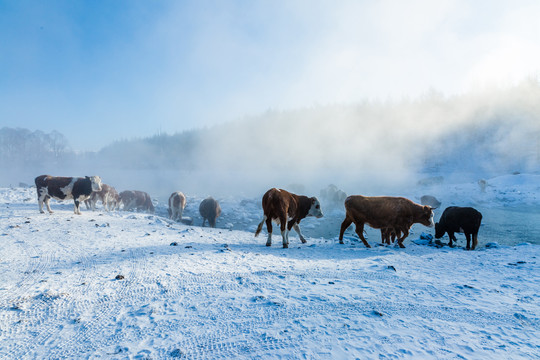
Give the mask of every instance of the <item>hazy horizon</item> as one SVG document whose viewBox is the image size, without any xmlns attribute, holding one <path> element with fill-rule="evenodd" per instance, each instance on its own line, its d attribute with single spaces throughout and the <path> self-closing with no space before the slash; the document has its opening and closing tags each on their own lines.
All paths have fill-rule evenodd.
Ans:
<svg viewBox="0 0 540 360">
<path fill-rule="evenodd" d="M 33 182 L 34 177 L 43 173 L 62 176 L 100 175 L 105 182 L 120 189 L 140 189 L 162 198 L 177 190 L 200 195 L 257 195 L 272 187 L 295 188 L 315 195 L 328 184 L 334 184 L 349 193 L 380 194 L 398 194 L 415 186 L 420 178 L 442 176 L 445 182 L 468 182 L 514 172 L 538 172 L 540 161 L 540 83 L 532 78 L 512 87 L 451 97 L 445 97 L 435 92 L 421 98 L 389 102 L 364 102 L 352 105 L 331 105 L 284 111 L 271 111 L 199 130 L 170 135 L 152 136 L 113 143 L 97 152 L 80 154 L 62 150 L 62 137 L 26 131 L 18 136 L 0 133 L 0 144 L 3 151 L 0 164 L 6 170 L 0 178 L 3 183 Z"/>
</svg>

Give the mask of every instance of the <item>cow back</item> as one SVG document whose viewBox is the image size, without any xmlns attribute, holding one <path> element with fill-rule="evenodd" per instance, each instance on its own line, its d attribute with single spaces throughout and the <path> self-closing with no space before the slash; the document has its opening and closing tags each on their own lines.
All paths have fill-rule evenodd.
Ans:
<svg viewBox="0 0 540 360">
<path fill-rule="evenodd" d="M 39 176 L 35 179 L 36 186 L 39 192 L 43 188 L 47 189 L 47 193 L 52 197 L 62 199 L 66 198 L 66 194 L 61 190 L 68 186 L 73 181 L 73 177 L 60 177 L 47 175 L 43 175 Z"/>
<path fill-rule="evenodd" d="M 297 202 L 296 195 L 292 194 L 287 191 L 282 189 L 272 188 L 267 191 L 263 196 L 262 203 L 263 210 L 265 215 L 270 218 L 278 218 L 281 216 L 291 216 L 295 213 L 297 206 Z"/>
<path fill-rule="evenodd" d="M 397 223 L 401 226 L 410 226 L 417 221 L 429 227 L 431 215 L 431 208 L 417 204 L 405 198 L 399 197 L 377 196 L 379 197 L 367 197 L 359 195 L 351 195 L 345 201 L 345 207 L 348 214 L 357 221 L 368 224 L 374 228 L 382 228 L 395 226 Z"/>
</svg>

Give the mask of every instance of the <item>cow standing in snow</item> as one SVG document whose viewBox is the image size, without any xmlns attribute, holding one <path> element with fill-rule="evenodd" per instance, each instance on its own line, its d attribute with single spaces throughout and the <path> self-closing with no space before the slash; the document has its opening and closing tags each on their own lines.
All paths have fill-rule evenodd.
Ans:
<svg viewBox="0 0 540 360">
<path fill-rule="evenodd" d="M 81 214 L 80 209 L 80 202 L 88 199 L 93 191 L 101 191 L 101 180 L 99 176 L 73 177 L 58 177 L 47 175 L 42 175 L 35 178 L 40 213 L 44 213 L 43 208 L 43 204 L 45 204 L 49 213 L 53 213 L 49 205 L 50 197 L 59 200 L 74 199 L 74 212 L 79 215 Z"/>
<path fill-rule="evenodd" d="M 216 200 L 211 197 L 208 197 L 201 202 L 199 208 L 199 212 L 203 219 L 202 226 L 204 227 L 206 221 L 208 220 L 209 226 L 213 228 L 216 226 L 216 219 L 220 216 L 221 212 L 221 208 L 219 204 Z"/>
<path fill-rule="evenodd" d="M 106 184 L 102 184 L 102 188 L 101 191 L 95 191 L 90 195 L 89 199 L 85 200 L 85 204 L 87 209 L 91 209 L 95 211 L 97 202 L 101 201 L 105 210 L 110 211 L 117 209 L 119 199 L 119 195 L 115 188 Z"/>
<path fill-rule="evenodd" d="M 356 232 L 366 247 L 371 247 L 363 236 L 364 223 L 374 228 L 381 229 L 381 236 L 384 242 L 386 238 L 393 235 L 398 236 L 398 245 L 404 249 L 403 241 L 409 234 L 410 227 L 415 223 L 420 223 L 426 226 L 433 226 L 433 213 L 431 207 L 416 204 L 410 200 L 400 197 L 389 197 L 385 196 L 373 197 L 367 197 L 359 195 L 353 195 L 348 197 L 345 201 L 346 217 L 342 223 L 339 238 L 341 244 L 343 244 L 343 236 L 346 229 L 354 222 L 356 228 Z"/>
<path fill-rule="evenodd" d="M 185 195 L 181 192 L 173 192 L 170 196 L 168 202 L 169 207 L 168 210 L 169 218 L 174 221 L 182 221 L 183 211 L 186 205 L 186 199 Z"/>
<path fill-rule="evenodd" d="M 268 235 L 266 246 L 271 246 L 272 228 L 272 221 L 277 222 L 280 226 L 283 243 L 283 248 L 288 248 L 289 241 L 288 234 L 293 227 L 298 234 L 302 243 L 306 243 L 306 240 L 301 233 L 299 222 L 304 218 L 308 216 L 313 216 L 319 218 L 323 216 L 320 206 L 319 200 L 315 197 L 310 197 L 294 194 L 282 189 L 271 188 L 262 197 L 263 219 L 258 226 L 255 235 L 256 237 L 260 233 L 265 222 L 267 227 Z"/>
<path fill-rule="evenodd" d="M 124 204 L 123 205 L 123 211 L 137 210 L 138 211 L 145 211 L 150 213 L 154 213 L 155 211 L 150 195 L 146 192 L 134 190 L 127 190 L 123 191 L 119 194 L 120 203 Z"/>
<path fill-rule="evenodd" d="M 450 238 L 449 245 L 451 248 L 453 245 L 453 241 L 457 241 L 454 232 L 465 233 L 467 242 L 466 245 L 466 250 L 475 249 L 478 242 L 478 233 L 482 218 L 482 214 L 472 207 L 462 207 L 452 206 L 445 209 L 440 218 L 439 222 L 435 224 L 435 238 L 440 238 L 447 232 Z M 471 235 L 472 237 L 472 249 L 471 246 Z"/>
</svg>

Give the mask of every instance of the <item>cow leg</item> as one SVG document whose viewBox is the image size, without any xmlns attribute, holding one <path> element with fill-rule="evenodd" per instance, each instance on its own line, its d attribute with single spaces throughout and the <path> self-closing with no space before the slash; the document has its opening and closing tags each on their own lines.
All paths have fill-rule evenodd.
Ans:
<svg viewBox="0 0 540 360">
<path fill-rule="evenodd" d="M 266 223 L 268 235 L 266 246 L 271 246 L 272 242 L 272 229 L 273 231 L 272 224 L 272 220 L 270 217 L 266 217 Z"/>
<path fill-rule="evenodd" d="M 289 232 L 286 227 L 285 232 L 284 238 L 282 232 L 283 242 L 283 248 L 288 248 L 289 246 Z"/>
<path fill-rule="evenodd" d="M 390 228 L 384 228 L 382 229 L 381 230 L 381 243 L 384 244 L 390 245 L 391 244 L 390 240 L 391 236 L 394 237 L 395 237 L 395 233 L 394 229 Z"/>
<path fill-rule="evenodd" d="M 43 206 L 44 201 L 44 197 L 40 196 L 38 198 L 38 205 L 40 213 L 44 213 Z"/>
<path fill-rule="evenodd" d="M 355 230 L 357 234 L 367 248 L 371 248 L 371 247 L 364 237 L 363 233 L 364 229 L 364 224 L 355 222 Z"/>
<path fill-rule="evenodd" d="M 74 200 L 74 210 L 75 214 L 80 215 L 81 215 L 80 206 L 80 201 L 75 199 Z"/>
<path fill-rule="evenodd" d="M 282 236 L 283 248 L 288 248 L 289 241 L 288 240 L 287 221 L 287 216 L 285 213 L 285 216 L 280 217 L 280 228 Z"/>
<path fill-rule="evenodd" d="M 344 233 L 347 228 L 351 225 L 352 221 L 349 217 L 346 216 L 346 217 L 342 223 L 341 225 L 339 238 L 339 242 L 340 244 L 344 244 L 343 239 Z"/>
<path fill-rule="evenodd" d="M 466 250 L 470 250 L 471 240 L 471 234 L 469 233 L 465 233 L 466 239 Z"/>
<path fill-rule="evenodd" d="M 477 234 L 478 233 L 473 233 L 472 236 L 472 250 L 476 250 L 475 249 L 478 243 Z"/>
<path fill-rule="evenodd" d="M 401 236 L 401 230 L 396 230 L 396 232 L 392 234 L 392 237 L 391 240 L 393 244 L 398 237 Z"/>
<path fill-rule="evenodd" d="M 50 208 L 48 204 L 48 199 L 50 198 L 47 194 L 46 189 L 42 188 L 43 189 L 38 190 L 38 201 L 39 209 L 40 213 L 44 213 L 43 206 L 44 202 L 47 206 L 47 208 L 49 212 L 51 212 Z"/>
<path fill-rule="evenodd" d="M 293 226 L 294 229 L 298 234 L 302 243 L 306 243 L 307 242 L 303 235 L 302 234 L 298 223 L 295 223 Z"/>
<path fill-rule="evenodd" d="M 177 210 L 176 215 L 176 221 L 181 221 L 183 216 L 183 208 L 182 210 L 181 208 Z"/>
<path fill-rule="evenodd" d="M 394 243 L 397 235 L 398 230 L 394 229 L 388 234 L 387 241 L 387 245 Z"/>
<path fill-rule="evenodd" d="M 102 200 L 103 206 L 106 212 L 109 212 L 109 202 L 107 194 L 106 196 L 105 194 Z"/>
<path fill-rule="evenodd" d="M 448 232 L 449 238 L 449 245 L 450 247 L 454 247 L 453 242 L 455 241 L 457 244 L 457 239 L 455 238 L 455 234 L 452 232 Z"/>
<path fill-rule="evenodd" d="M 381 244 L 385 244 L 386 240 L 386 236 L 385 229 L 382 229 L 380 230 L 381 234 Z"/>
<path fill-rule="evenodd" d="M 53 212 L 50 207 L 49 200 L 50 202 L 50 196 L 46 195 L 44 198 L 43 202 L 44 202 L 49 213 L 52 214 Z"/>
<path fill-rule="evenodd" d="M 398 243 L 398 246 L 401 248 L 405 248 L 405 246 L 403 244 L 404 239 L 409 235 L 409 229 L 405 227 L 405 229 L 404 227 L 402 232 L 401 230 L 399 231 L 404 233 L 397 239 Z"/>
</svg>

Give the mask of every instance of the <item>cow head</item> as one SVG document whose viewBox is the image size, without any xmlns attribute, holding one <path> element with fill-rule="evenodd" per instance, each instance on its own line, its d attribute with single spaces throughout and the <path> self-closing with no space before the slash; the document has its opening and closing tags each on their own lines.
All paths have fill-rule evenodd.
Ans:
<svg viewBox="0 0 540 360">
<path fill-rule="evenodd" d="M 319 200 L 315 197 L 312 197 L 311 200 L 311 206 L 308 212 L 308 216 L 313 216 L 317 218 L 319 218 L 323 217 L 323 215 L 320 204 Z"/>
<path fill-rule="evenodd" d="M 92 191 L 101 191 L 102 189 L 102 185 L 101 178 L 98 176 L 86 176 L 86 179 L 90 180 L 92 189 Z"/>
<path fill-rule="evenodd" d="M 424 205 L 426 206 L 422 206 L 422 211 L 418 220 L 418 222 L 424 225 L 429 227 L 433 227 L 434 225 L 432 208 L 430 206 Z"/>
<path fill-rule="evenodd" d="M 435 225 L 435 238 L 438 239 L 442 237 L 444 235 L 445 231 L 443 224 L 437 223 Z"/>
</svg>

